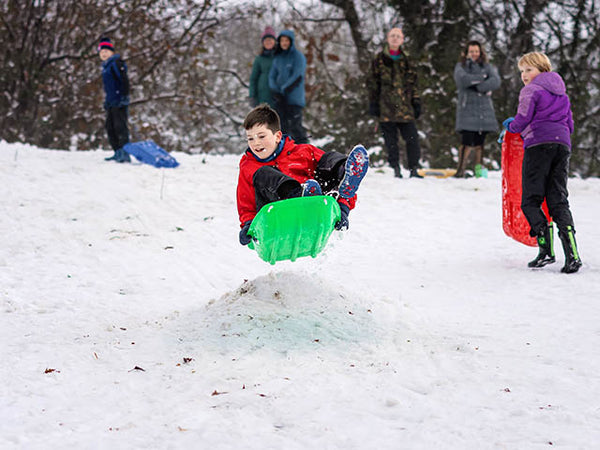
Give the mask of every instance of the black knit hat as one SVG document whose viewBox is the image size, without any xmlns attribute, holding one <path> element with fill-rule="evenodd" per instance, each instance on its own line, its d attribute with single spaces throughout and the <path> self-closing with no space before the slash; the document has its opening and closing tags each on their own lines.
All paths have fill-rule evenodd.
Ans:
<svg viewBox="0 0 600 450">
<path fill-rule="evenodd" d="M 98 47 L 98 51 L 103 50 L 101 49 L 106 49 L 110 50 L 114 52 L 114 47 L 110 40 L 110 38 L 104 37 L 106 38 L 101 38 Z"/>
</svg>

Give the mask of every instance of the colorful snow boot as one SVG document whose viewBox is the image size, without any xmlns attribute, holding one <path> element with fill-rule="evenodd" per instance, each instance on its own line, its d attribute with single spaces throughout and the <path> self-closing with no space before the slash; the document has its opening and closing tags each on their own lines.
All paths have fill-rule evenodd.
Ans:
<svg viewBox="0 0 600 450">
<path fill-rule="evenodd" d="M 572 273 L 577 272 L 582 265 L 582 262 L 579 255 L 575 239 L 575 229 L 571 226 L 566 226 L 566 232 L 559 231 L 559 236 L 562 242 L 563 249 L 565 254 L 565 263 L 561 270 L 564 273 Z"/>
<path fill-rule="evenodd" d="M 554 227 L 552 222 L 551 222 L 541 230 L 536 237 L 539 249 L 539 252 L 536 258 L 528 263 L 528 267 L 533 268 L 540 268 L 555 262 L 555 256 L 553 248 L 553 229 Z"/>
<path fill-rule="evenodd" d="M 302 197 L 313 196 L 323 195 L 322 189 L 320 185 L 316 180 L 312 179 L 307 179 L 302 185 Z"/>
<path fill-rule="evenodd" d="M 366 174 L 368 169 L 369 163 L 368 153 L 362 145 L 356 145 L 349 154 L 345 164 L 345 174 L 338 188 L 339 196 L 346 199 L 352 198 L 355 194 L 362 180 Z"/>
</svg>

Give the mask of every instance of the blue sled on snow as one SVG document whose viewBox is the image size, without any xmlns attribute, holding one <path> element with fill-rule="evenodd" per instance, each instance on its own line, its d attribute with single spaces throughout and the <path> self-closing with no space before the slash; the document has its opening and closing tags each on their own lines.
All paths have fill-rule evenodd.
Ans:
<svg viewBox="0 0 600 450">
<path fill-rule="evenodd" d="M 158 168 L 166 167 L 167 168 L 176 168 L 179 164 L 176 159 L 154 142 L 150 140 L 147 141 L 144 141 L 124 144 L 123 148 L 126 152 L 134 157 L 143 163 L 151 165 Z"/>
</svg>

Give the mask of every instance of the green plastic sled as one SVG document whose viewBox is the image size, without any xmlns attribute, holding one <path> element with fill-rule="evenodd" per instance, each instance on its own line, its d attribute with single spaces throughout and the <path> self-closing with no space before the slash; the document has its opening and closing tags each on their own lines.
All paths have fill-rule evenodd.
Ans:
<svg viewBox="0 0 600 450">
<path fill-rule="evenodd" d="M 316 257 L 324 248 L 334 228 L 335 223 L 341 218 L 340 208 L 336 200 L 330 196 L 308 196 L 288 199 L 270 203 L 262 207 L 252 222 L 248 234 L 253 238 L 249 244 L 249 248 L 256 250 L 260 258 L 273 265 L 276 261 L 288 260 L 294 261 L 300 257 L 309 256 Z"/>
</svg>

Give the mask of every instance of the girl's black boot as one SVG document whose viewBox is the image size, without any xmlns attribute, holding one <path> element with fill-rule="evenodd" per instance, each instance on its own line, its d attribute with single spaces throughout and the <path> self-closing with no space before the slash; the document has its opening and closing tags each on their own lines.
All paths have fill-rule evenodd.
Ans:
<svg viewBox="0 0 600 450">
<path fill-rule="evenodd" d="M 538 233 L 537 238 L 539 252 L 536 258 L 528 263 L 528 267 L 533 268 L 540 268 L 555 262 L 555 256 L 553 248 L 553 229 L 554 227 L 552 221 Z"/>
<path fill-rule="evenodd" d="M 581 259 L 579 255 L 575 239 L 575 229 L 571 226 L 566 226 L 566 232 L 559 231 L 559 237 L 560 237 L 565 255 L 565 265 L 561 268 L 561 272 L 566 273 L 572 273 L 577 272 L 582 265 Z"/>
</svg>

